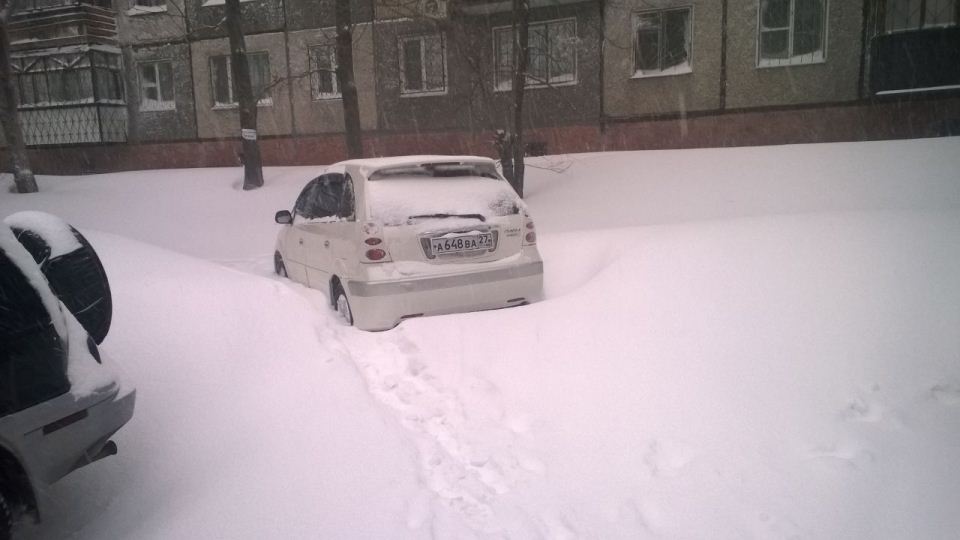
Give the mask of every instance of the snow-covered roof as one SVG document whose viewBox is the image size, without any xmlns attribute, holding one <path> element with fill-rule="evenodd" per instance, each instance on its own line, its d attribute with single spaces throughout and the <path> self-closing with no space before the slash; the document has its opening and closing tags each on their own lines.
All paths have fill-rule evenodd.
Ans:
<svg viewBox="0 0 960 540">
<path fill-rule="evenodd" d="M 369 158 L 349 160 L 337 163 L 333 166 L 358 166 L 364 175 L 368 176 L 374 172 L 386 168 L 414 166 L 433 163 L 493 163 L 492 159 L 487 157 L 462 155 L 463 156 L 449 155 L 413 155 L 409 156 L 400 156 L 373 158 Z"/>
</svg>

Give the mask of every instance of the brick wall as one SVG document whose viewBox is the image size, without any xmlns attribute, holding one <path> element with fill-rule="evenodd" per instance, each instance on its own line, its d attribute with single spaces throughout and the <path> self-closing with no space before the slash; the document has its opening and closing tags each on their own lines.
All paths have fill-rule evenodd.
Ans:
<svg viewBox="0 0 960 540">
<path fill-rule="evenodd" d="M 529 130 L 524 134 L 527 142 L 544 143 L 550 154 L 599 151 L 738 146 L 913 138 L 944 135 L 951 128 L 956 135 L 960 126 L 960 96 L 938 99 L 891 101 L 781 109 L 738 111 L 677 117 L 645 118 L 607 123 L 603 133 L 598 125 L 575 125 Z M 239 140 L 202 141 L 105 145 L 29 149 L 33 170 L 42 174 L 72 174 L 162 168 L 238 166 Z M 492 132 L 433 131 L 414 133 L 365 133 L 365 148 L 368 155 L 436 154 L 475 154 L 493 156 Z M 328 164 L 345 158 L 345 147 L 341 134 L 266 138 L 261 140 L 261 150 L 265 165 L 299 165 Z M 0 166 L 8 167 L 8 157 L 5 152 L 0 157 Z"/>
</svg>

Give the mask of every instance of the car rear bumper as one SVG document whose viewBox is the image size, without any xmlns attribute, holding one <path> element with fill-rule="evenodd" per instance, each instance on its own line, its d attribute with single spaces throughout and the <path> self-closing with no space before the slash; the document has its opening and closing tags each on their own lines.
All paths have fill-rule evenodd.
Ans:
<svg viewBox="0 0 960 540">
<path fill-rule="evenodd" d="M 137 392 L 131 388 L 127 389 L 114 385 L 108 390 L 92 394 L 79 399 L 69 393 L 34 407 L 41 410 L 36 416 L 30 430 L 24 433 L 20 448 L 28 473 L 35 488 L 53 483 L 75 470 L 104 457 L 101 451 L 115 433 L 133 417 Z"/>
<path fill-rule="evenodd" d="M 468 311 L 492 309 L 517 305 L 539 298 L 542 291 L 543 277 L 543 264 L 541 260 L 527 258 L 517 264 L 499 267 L 488 270 L 409 279 L 380 281 L 348 281 L 346 286 L 353 313 L 355 327 L 366 330 L 383 330 L 392 328 L 405 318 Z"/>
</svg>

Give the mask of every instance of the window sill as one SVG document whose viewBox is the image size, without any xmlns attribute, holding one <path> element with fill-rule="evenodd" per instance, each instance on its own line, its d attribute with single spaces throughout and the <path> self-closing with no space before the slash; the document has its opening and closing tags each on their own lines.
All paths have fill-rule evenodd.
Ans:
<svg viewBox="0 0 960 540">
<path fill-rule="evenodd" d="M 341 94 L 331 94 L 329 95 L 323 95 L 319 97 L 313 98 L 312 99 L 313 102 L 326 102 L 339 100 L 343 99 Z"/>
<path fill-rule="evenodd" d="M 554 83 L 532 84 L 525 85 L 525 90 L 551 89 L 554 88 L 570 86 L 574 86 L 578 84 L 577 79 L 572 81 L 558 82 Z M 507 87 L 494 87 L 494 92 L 508 92 L 512 91 L 512 85 Z"/>
<path fill-rule="evenodd" d="M 129 9 L 125 12 L 127 16 L 140 16 L 165 13 L 168 11 L 166 4 L 162 6 L 135 6 Z"/>
<path fill-rule="evenodd" d="M 139 109 L 140 112 L 154 112 L 175 111 L 176 107 L 175 103 L 171 103 L 162 105 L 157 105 L 141 106 Z"/>
<path fill-rule="evenodd" d="M 221 6 L 225 5 L 225 0 L 206 0 L 201 3 L 201 7 Z M 256 0 L 239 0 L 241 4 L 254 1 Z"/>
<path fill-rule="evenodd" d="M 688 65 L 681 66 L 678 66 L 658 71 L 649 71 L 645 72 L 640 70 L 635 71 L 629 79 L 641 79 L 665 77 L 689 74 L 693 73 L 692 67 Z"/>
<path fill-rule="evenodd" d="M 231 104 L 215 104 L 212 108 L 212 110 L 234 110 L 239 108 L 239 103 L 233 103 Z M 273 107 L 273 102 L 272 98 L 270 99 L 265 99 L 261 100 L 257 103 L 257 107 Z"/>
<path fill-rule="evenodd" d="M 443 96 L 447 95 L 447 90 L 446 89 L 442 90 L 431 91 L 413 92 L 404 92 L 402 89 L 399 97 L 404 98 L 433 97 L 438 96 Z"/>
<path fill-rule="evenodd" d="M 785 67 L 793 67 L 809 65 L 816 65 L 826 63 L 826 58 L 820 53 L 815 55 L 803 55 L 790 58 L 776 59 L 760 59 L 757 63 L 757 69 L 765 69 Z"/>
</svg>

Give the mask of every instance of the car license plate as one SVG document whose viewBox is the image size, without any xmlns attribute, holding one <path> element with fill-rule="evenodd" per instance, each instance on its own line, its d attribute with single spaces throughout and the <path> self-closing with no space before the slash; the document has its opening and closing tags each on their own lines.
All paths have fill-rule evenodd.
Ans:
<svg viewBox="0 0 960 540">
<path fill-rule="evenodd" d="M 480 233 L 482 234 L 448 236 L 431 239 L 431 250 L 434 255 L 440 255 L 485 250 L 490 250 L 493 246 L 493 235 L 490 233 Z"/>
</svg>

